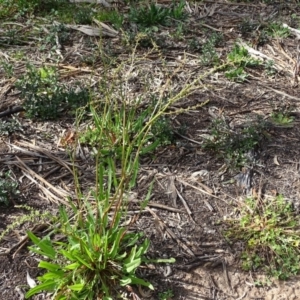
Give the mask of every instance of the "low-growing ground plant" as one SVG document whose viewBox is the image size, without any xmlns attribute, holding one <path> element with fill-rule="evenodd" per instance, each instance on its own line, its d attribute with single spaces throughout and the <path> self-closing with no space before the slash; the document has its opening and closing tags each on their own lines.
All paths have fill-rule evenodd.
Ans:
<svg viewBox="0 0 300 300">
<path fill-rule="evenodd" d="M 14 75 L 14 69 L 13 64 L 5 61 L 6 60 L 1 60 L 0 63 L 0 67 L 3 71 L 5 78 L 9 78 L 8 79 L 13 77 Z"/>
<path fill-rule="evenodd" d="M 70 42 L 71 34 L 68 28 L 63 24 L 54 24 L 49 27 L 47 35 L 46 36 L 44 32 L 41 32 L 41 36 L 39 39 L 39 50 L 44 51 L 53 51 L 53 53 L 60 47 L 65 45 L 69 43 Z"/>
<path fill-rule="evenodd" d="M 272 76 L 276 74 L 277 72 L 277 71 L 274 65 L 274 61 L 273 60 L 269 60 L 265 62 L 264 65 L 265 71 L 268 76 Z"/>
<path fill-rule="evenodd" d="M 184 11 L 185 1 L 178 1 L 180 2 L 175 4 L 171 7 L 160 6 L 152 2 L 149 6 L 141 5 L 137 7 L 132 6 L 129 15 L 129 20 L 143 27 L 150 27 L 156 25 L 166 25 L 170 24 L 172 19 L 175 20 L 183 20 L 186 16 Z"/>
<path fill-rule="evenodd" d="M 271 118 L 272 122 L 278 125 L 286 126 L 288 125 L 292 125 L 294 121 L 294 117 L 292 116 L 287 112 L 281 111 L 277 111 L 279 112 L 274 112 L 271 114 Z"/>
<path fill-rule="evenodd" d="M 215 65 L 219 62 L 219 58 L 218 54 L 216 50 L 216 47 L 222 42 L 223 38 L 222 34 L 217 33 L 213 33 L 208 36 L 208 37 L 206 41 L 201 47 L 201 53 L 200 60 L 202 64 L 207 66 L 212 64 Z"/>
<path fill-rule="evenodd" d="M 80 9 L 77 9 L 75 13 L 73 15 L 74 20 L 76 24 L 92 24 L 93 20 L 94 14 L 91 8 L 89 7 L 80 7 Z"/>
<path fill-rule="evenodd" d="M 59 218 L 61 226 L 57 232 L 67 237 L 66 241 L 54 242 L 48 237 L 41 239 L 28 231 L 28 235 L 35 245 L 29 248 L 34 252 L 48 258 L 39 262 L 39 267 L 46 271 L 42 276 L 38 277 L 40 283 L 26 294 L 27 299 L 33 295 L 44 290 L 54 292 L 53 299 L 118 299 L 125 290 L 121 288 L 134 284 L 143 285 L 153 290 L 152 284 L 140 278 L 136 273 L 138 267 L 146 261 L 145 256 L 149 246 L 149 240 L 142 237 L 141 233 L 133 233 L 128 231 L 128 227 L 122 224 L 127 220 L 120 202 L 127 201 L 126 199 L 110 199 L 109 196 L 117 178 L 113 171 L 99 165 L 98 188 L 93 194 L 95 201 L 83 200 L 78 207 L 70 202 L 73 216 L 70 220 L 70 213 L 65 208 L 61 208 Z M 107 187 L 102 186 L 105 172 L 107 176 Z M 116 211 L 111 215 L 110 210 L 113 205 Z M 110 164 L 114 161 L 109 158 L 106 162 Z"/>
<path fill-rule="evenodd" d="M 17 131 L 21 131 L 22 130 L 22 126 L 18 120 L 14 118 L 11 118 L 13 119 L 6 121 L 2 121 L 0 118 L 0 136 L 7 136 Z"/>
<path fill-rule="evenodd" d="M 116 10 L 104 10 L 102 9 L 95 14 L 95 19 L 96 19 L 102 22 L 108 22 L 111 24 L 118 30 L 121 28 L 124 21 L 124 16 L 119 12 Z"/>
<path fill-rule="evenodd" d="M 28 117 L 30 118 L 46 120 L 55 120 L 63 114 L 66 114 L 75 116 L 77 108 L 84 107 L 89 101 L 89 94 L 88 90 L 77 85 L 70 88 L 59 82 L 58 71 L 54 68 L 45 67 L 38 69 L 31 65 L 28 65 L 26 74 L 21 77 L 16 83 L 16 87 L 20 90 L 24 108 Z"/>
<path fill-rule="evenodd" d="M 300 235 L 299 231 L 300 219 L 299 213 L 294 210 L 292 204 L 287 201 L 281 194 L 277 196 L 264 199 L 247 198 L 238 210 L 238 214 L 236 219 L 231 219 L 226 221 L 227 228 L 225 232 L 225 236 L 231 244 L 238 242 L 243 242 L 243 250 L 240 257 L 242 262 L 242 269 L 249 271 L 264 270 L 267 274 L 280 279 L 286 279 L 299 273 L 300 269 Z"/>
<path fill-rule="evenodd" d="M 169 300 L 173 299 L 174 295 L 173 291 L 169 289 L 170 290 L 168 290 L 164 292 L 159 293 L 159 300 Z"/>
<path fill-rule="evenodd" d="M 18 188 L 18 184 L 11 176 L 9 172 L 7 172 L 3 174 L 0 174 L 0 204 L 3 204 L 8 205 L 10 202 L 10 200 L 16 198 L 20 193 L 19 189 Z"/>
<path fill-rule="evenodd" d="M 289 36 L 290 35 L 290 31 L 289 28 L 284 27 L 281 23 L 274 22 L 269 24 L 268 25 L 265 30 L 271 37 L 278 38 L 284 38 Z"/>
<path fill-rule="evenodd" d="M 225 73 L 225 77 L 231 80 L 239 82 L 244 82 L 248 76 L 245 70 L 248 67 L 256 67 L 262 64 L 259 60 L 253 58 L 249 55 L 248 50 L 244 48 L 245 47 L 239 45 L 235 45 L 231 52 L 227 55 L 227 60 L 232 63 L 232 67 L 229 67 L 227 71 Z"/>
<path fill-rule="evenodd" d="M 263 121 L 259 119 L 255 122 L 253 122 L 246 124 L 242 128 L 234 130 L 230 128 L 224 119 L 217 119 L 212 122 L 210 129 L 210 138 L 205 141 L 204 145 L 204 149 L 209 149 L 215 152 L 220 157 L 225 160 L 226 164 L 233 169 L 240 168 L 248 164 L 252 164 L 253 163 L 251 155 L 249 158 L 249 152 L 255 151 L 264 137 L 264 133 L 265 125 Z"/>
</svg>

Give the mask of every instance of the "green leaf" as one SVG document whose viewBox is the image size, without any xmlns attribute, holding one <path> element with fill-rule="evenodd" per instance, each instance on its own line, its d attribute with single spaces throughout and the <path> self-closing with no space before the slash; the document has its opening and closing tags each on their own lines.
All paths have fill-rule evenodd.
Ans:
<svg viewBox="0 0 300 300">
<path fill-rule="evenodd" d="M 75 259 L 74 255 L 70 251 L 62 250 L 64 249 L 60 250 L 59 249 L 59 253 L 60 253 L 65 257 L 72 261 L 76 260 Z"/>
<path fill-rule="evenodd" d="M 142 151 L 141 149 L 141 154 L 143 155 L 153 151 L 157 148 L 160 143 L 159 139 L 158 141 L 157 139 L 156 141 L 147 146 L 143 147 Z"/>
<path fill-rule="evenodd" d="M 126 229 L 124 228 L 120 228 L 118 232 L 110 252 L 109 251 L 109 256 L 113 259 L 116 255 L 120 249 L 120 240 L 123 235 L 123 233 L 124 233 Z"/>
<path fill-rule="evenodd" d="M 140 246 L 139 247 L 139 248 L 135 256 L 138 257 L 139 257 L 146 253 L 147 252 L 150 245 L 150 243 L 149 239 L 145 239 L 142 245 Z"/>
<path fill-rule="evenodd" d="M 83 247 L 85 251 L 85 252 L 88 256 L 91 261 L 93 261 L 93 257 L 91 251 L 90 251 L 88 246 L 85 244 L 84 243 Z"/>
<path fill-rule="evenodd" d="M 57 270 L 61 269 L 60 265 L 51 263 L 45 261 L 41 261 L 38 266 L 41 268 L 48 269 L 46 270 L 53 271 L 57 271 Z"/>
<path fill-rule="evenodd" d="M 75 270 L 76 269 L 81 265 L 77 262 L 70 264 L 64 267 L 64 269 L 69 270 Z"/>
<path fill-rule="evenodd" d="M 55 259 L 56 257 L 56 252 L 52 245 L 51 241 L 44 239 L 42 240 L 35 236 L 32 232 L 28 231 L 27 234 L 28 236 L 33 242 L 37 246 L 41 249 L 41 251 L 32 247 L 29 248 L 34 252 L 48 257 L 51 259 Z"/>
<path fill-rule="evenodd" d="M 67 287 L 74 291 L 80 291 L 84 288 L 84 284 L 82 283 L 78 283 L 80 284 L 75 284 Z"/>
<path fill-rule="evenodd" d="M 163 259 L 159 258 L 157 259 L 146 259 L 142 260 L 145 262 L 160 263 L 175 263 L 176 261 L 176 259 L 175 258 Z"/>
<path fill-rule="evenodd" d="M 131 284 L 135 284 L 145 286 L 152 290 L 154 290 L 154 288 L 152 284 L 148 282 L 144 281 L 144 280 L 134 276 L 127 276 L 129 277 L 124 277 L 120 280 L 120 284 L 121 286 L 125 286 Z"/>
<path fill-rule="evenodd" d="M 130 247 L 136 244 L 139 239 L 141 238 L 142 234 L 138 233 L 134 233 L 136 234 L 131 235 L 133 234 L 125 234 L 127 235 L 123 238 L 127 240 L 128 238 L 129 242 L 125 245 L 128 247 Z"/>
<path fill-rule="evenodd" d="M 59 207 L 59 211 L 60 217 L 64 224 L 65 223 L 69 223 L 69 218 L 66 211 L 64 207 Z"/>
<path fill-rule="evenodd" d="M 122 286 L 126 286 L 131 284 L 132 282 L 131 278 L 127 277 L 125 277 L 120 280 L 120 285 Z"/>
<path fill-rule="evenodd" d="M 133 246 L 135 247 L 132 247 L 130 254 L 124 262 L 125 264 L 129 263 L 134 260 L 136 252 L 136 247 L 138 246 Z"/>
<path fill-rule="evenodd" d="M 94 270 L 94 267 L 91 265 L 78 255 L 74 255 L 74 259 L 75 258 L 81 263 L 91 270 Z"/>
<path fill-rule="evenodd" d="M 48 73 L 46 69 L 44 68 L 40 68 L 39 70 L 41 78 L 46 78 L 48 75 Z"/>
<path fill-rule="evenodd" d="M 34 295 L 43 291 L 54 291 L 57 285 L 57 283 L 55 281 L 51 280 L 48 281 L 38 285 L 35 287 L 31 289 L 25 294 L 25 298 L 27 299 Z"/>
<path fill-rule="evenodd" d="M 55 272 L 48 272 L 44 274 L 44 275 L 40 277 L 41 281 L 45 281 L 58 279 L 62 279 L 64 278 L 64 274 L 66 274 L 62 271 L 57 271 Z"/>
<path fill-rule="evenodd" d="M 138 259 L 135 259 L 127 263 L 125 263 L 123 268 L 127 273 L 131 273 L 132 272 L 137 268 L 140 266 L 141 262 L 141 258 L 136 258 Z"/>
</svg>

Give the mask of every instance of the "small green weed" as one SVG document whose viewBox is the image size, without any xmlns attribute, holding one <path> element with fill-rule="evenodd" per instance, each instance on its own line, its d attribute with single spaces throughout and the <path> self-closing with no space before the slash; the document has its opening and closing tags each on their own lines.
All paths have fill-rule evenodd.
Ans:
<svg viewBox="0 0 300 300">
<path fill-rule="evenodd" d="M 201 50 L 202 48 L 202 46 L 199 40 L 195 37 L 193 37 L 193 38 L 189 40 L 188 44 L 188 48 L 192 51 L 197 51 L 197 52 Z"/>
<path fill-rule="evenodd" d="M 282 24 L 278 23 L 270 23 L 265 30 L 271 36 L 275 38 L 285 38 L 289 36 L 290 35 L 290 31 L 289 29 L 282 26 Z"/>
<path fill-rule="evenodd" d="M 0 63 L 1 70 L 2 68 L 4 73 L 5 78 L 9 78 L 8 79 L 13 77 L 14 75 L 14 68 L 13 64 L 8 62 L 4 60 L 1 60 Z"/>
<path fill-rule="evenodd" d="M 225 75 L 229 80 L 234 81 L 241 83 L 245 81 L 247 79 L 248 75 L 244 70 L 242 67 L 238 67 L 225 72 Z"/>
<path fill-rule="evenodd" d="M 176 27 L 176 31 L 171 35 L 176 39 L 180 40 L 184 40 L 185 37 L 184 34 L 186 30 L 186 29 L 184 24 L 180 22 Z"/>
<path fill-rule="evenodd" d="M 20 50 L 15 51 L 17 52 L 12 53 L 11 57 L 16 60 L 19 61 L 23 59 L 26 55 L 25 55 L 24 51 Z"/>
<path fill-rule="evenodd" d="M 22 126 L 18 120 L 14 118 L 11 119 L 7 121 L 4 121 L 0 119 L 0 136 L 7 136 L 17 131 L 21 131 L 22 130 Z"/>
<path fill-rule="evenodd" d="M 274 62 L 273 60 L 269 60 L 267 61 L 266 61 L 264 65 L 265 71 L 268 76 L 272 76 L 276 74 L 277 72 L 274 66 Z"/>
<path fill-rule="evenodd" d="M 245 68 L 246 67 L 255 67 L 261 64 L 261 63 L 259 60 L 252 58 L 249 54 L 247 49 L 242 46 L 238 45 L 235 45 L 231 52 L 227 55 L 227 57 L 228 61 L 232 63 L 236 66 Z"/>
<path fill-rule="evenodd" d="M 250 124 L 239 130 L 234 131 L 227 126 L 226 122 L 222 119 L 215 119 L 210 128 L 210 132 L 211 138 L 204 143 L 204 148 L 212 150 L 217 153 L 220 157 L 224 158 L 227 165 L 234 169 L 242 167 L 250 163 L 248 155 L 249 151 L 253 151 L 257 147 L 264 136 L 263 131 L 265 127 L 264 123 L 260 120 L 259 120 L 253 124 Z"/>
<path fill-rule="evenodd" d="M 289 114 L 284 112 L 273 112 L 271 115 L 272 122 L 273 122 L 278 125 L 292 125 L 293 121 L 294 123 L 294 118 L 293 116 L 289 116 Z"/>
<path fill-rule="evenodd" d="M 226 238 L 233 243 L 239 241 L 244 242 L 244 250 L 241 256 L 242 262 L 242 266 L 244 270 L 258 270 L 260 267 L 270 275 L 279 279 L 286 279 L 293 275 L 299 274 L 300 268 L 300 235 L 299 233 L 300 217 L 298 213 L 294 211 L 292 205 L 286 201 L 282 195 L 272 198 L 263 200 L 259 199 L 247 198 L 239 211 L 239 219 L 227 221 L 229 226 L 225 234 Z"/>
<path fill-rule="evenodd" d="M 41 51 L 45 50 L 49 51 L 49 47 L 51 47 L 51 50 L 56 50 L 58 45 L 57 42 L 61 45 L 65 45 L 69 43 L 71 36 L 71 34 L 69 30 L 62 24 L 55 24 L 50 27 L 49 32 L 46 36 L 42 36 L 40 39 L 41 43 L 40 45 L 40 49 Z"/>
<path fill-rule="evenodd" d="M 94 14 L 91 9 L 92 8 L 86 7 L 82 7 L 76 11 L 74 15 L 74 20 L 76 24 L 88 24 L 88 25 L 92 24 L 93 20 L 93 16 Z"/>
<path fill-rule="evenodd" d="M 258 25 L 258 24 L 253 22 L 252 20 L 245 19 L 239 24 L 238 29 L 240 31 L 242 35 L 245 35 L 252 32 L 257 29 Z"/>
<path fill-rule="evenodd" d="M 13 198 L 14 198 L 20 194 L 20 192 L 18 189 L 18 184 L 11 176 L 9 172 L 8 172 L 0 174 L 0 204 L 3 204 L 8 205 L 12 197 Z"/>
<path fill-rule="evenodd" d="M 178 4 L 174 4 L 171 8 L 169 8 L 152 3 L 148 6 L 142 6 L 135 8 L 131 7 L 129 15 L 129 21 L 134 22 L 143 27 L 150 27 L 156 25 L 169 25 L 172 19 L 179 20 L 183 20 L 185 17 L 184 8 L 185 4 L 184 1 L 180 1 Z"/>
<path fill-rule="evenodd" d="M 30 118 L 40 119 L 44 120 L 49 119 L 56 119 L 58 118 L 67 111 L 69 115 L 75 115 L 77 109 L 86 105 L 89 101 L 89 92 L 85 89 L 81 89 L 78 85 L 68 89 L 65 85 L 59 83 L 57 70 L 54 68 L 46 68 L 46 67 L 38 69 L 28 64 L 26 74 L 21 77 L 16 83 L 16 87 L 21 91 L 21 97 L 24 101 L 23 106 L 26 112 L 26 115 Z"/>
<path fill-rule="evenodd" d="M 251 57 L 248 52 L 244 47 L 237 45 L 235 45 L 235 46 L 232 50 L 227 56 L 227 60 L 233 64 L 233 67 L 229 69 L 229 70 L 225 72 L 225 75 L 228 79 L 233 80 L 240 82 L 244 82 L 247 77 L 247 73 L 243 70 L 247 67 L 255 67 L 260 65 L 261 63 L 260 61 Z"/>
<path fill-rule="evenodd" d="M 201 50 L 202 54 L 200 58 L 202 64 L 207 66 L 212 64 L 216 65 L 219 61 L 219 57 L 216 51 L 216 47 L 220 44 L 223 39 L 223 35 L 219 33 L 212 33 L 208 37 L 206 42 L 202 45 Z"/>
<path fill-rule="evenodd" d="M 119 30 L 121 28 L 124 21 L 124 16 L 120 14 L 117 10 L 99 10 L 95 15 L 95 19 L 102 22 L 108 22 L 112 24 L 115 28 L 117 30 Z"/>
<path fill-rule="evenodd" d="M 173 291 L 169 289 L 170 290 L 168 290 L 164 292 L 159 293 L 159 300 L 171 300 L 174 296 L 174 295 Z"/>
<path fill-rule="evenodd" d="M 10 24 L 6 26 L 1 27 L 4 29 L 1 34 L 1 44 L 7 45 L 22 45 L 22 46 L 27 43 L 28 43 L 28 33 L 27 31 L 23 31 L 20 28 L 18 25 L 10 25 Z M 20 34 L 21 30 L 22 32 L 22 34 Z"/>
</svg>

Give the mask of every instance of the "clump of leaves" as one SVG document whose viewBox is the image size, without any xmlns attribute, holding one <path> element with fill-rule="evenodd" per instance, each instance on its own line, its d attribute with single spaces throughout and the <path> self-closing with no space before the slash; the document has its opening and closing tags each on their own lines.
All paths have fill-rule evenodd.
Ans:
<svg viewBox="0 0 300 300">
<path fill-rule="evenodd" d="M 59 9 L 64 4 L 68 3 L 68 1 L 64 0 L 29 0 L 31 1 L 25 0 L 2 0 L 1 2 L 0 17 L 6 16 L 22 16 L 40 13 L 41 12 L 47 12 L 49 13 L 50 11 Z"/>
<path fill-rule="evenodd" d="M 260 65 L 262 63 L 258 60 L 253 58 L 249 55 L 248 50 L 243 47 L 239 45 L 235 45 L 231 52 L 227 55 L 227 59 L 231 64 L 232 62 L 232 66 L 227 72 L 226 70 L 225 75 L 228 79 L 233 80 L 239 82 L 244 82 L 247 77 L 247 73 L 245 72 L 245 68 L 250 67 L 255 67 Z"/>
<path fill-rule="evenodd" d="M 273 60 L 269 60 L 265 62 L 264 65 L 265 71 L 268 76 L 272 76 L 276 74 L 276 72 L 277 72 L 275 67 L 274 66 L 274 62 Z"/>
<path fill-rule="evenodd" d="M 81 133 L 80 142 L 85 143 L 97 148 L 101 145 L 100 150 L 103 155 L 113 155 L 119 158 L 121 157 L 121 151 L 124 144 L 131 145 L 133 151 L 140 146 L 140 139 L 137 139 L 138 134 L 143 128 L 153 108 L 150 104 L 147 109 L 143 111 L 139 111 L 136 106 L 129 108 L 124 106 L 115 110 L 111 108 L 100 114 L 93 113 L 95 118 L 93 127 L 88 127 L 85 131 Z M 140 153 L 143 154 L 149 153 L 155 150 L 159 146 L 170 144 L 173 140 L 174 136 L 168 119 L 163 116 L 158 118 L 144 138 L 144 146 Z M 124 141 L 124 128 L 123 115 L 127 115 L 127 123 L 125 125 L 128 132 Z"/>
<path fill-rule="evenodd" d="M 229 127 L 224 119 L 217 119 L 212 122 L 210 129 L 210 135 L 204 144 L 203 148 L 212 150 L 218 155 L 223 158 L 224 158 L 227 165 L 233 168 L 239 168 L 244 166 L 247 164 L 252 163 L 252 156 L 249 157 L 249 153 L 256 150 L 257 147 L 264 136 L 263 131 L 265 127 L 264 123 L 260 120 L 252 124 L 250 124 L 240 129 L 233 130 Z"/>
<path fill-rule="evenodd" d="M 6 60 L 1 60 L 0 62 L 0 66 L 2 70 L 3 68 L 4 76 L 9 79 L 13 77 L 14 75 L 14 68 L 13 64 L 5 61 Z"/>
<path fill-rule="evenodd" d="M 125 227 L 121 226 L 122 210 L 117 211 L 112 225 L 108 214 L 109 204 L 108 199 L 98 200 L 95 208 L 86 200 L 83 207 L 86 215 L 72 204 L 72 209 L 77 220 L 71 221 L 65 208 L 60 208 L 60 216 L 61 226 L 59 233 L 67 237 L 67 241 L 59 242 L 52 242 L 49 237 L 41 239 L 28 231 L 28 235 L 35 245 L 29 248 L 34 252 L 48 258 L 51 262 L 42 259 L 38 266 L 46 271 L 44 275 L 37 278 L 41 282 L 26 294 L 26 299 L 37 293 L 46 290 L 54 292 L 53 299 L 115 299 L 121 292 L 121 287 L 137 284 L 153 289 L 151 284 L 138 277 L 135 273 L 137 269 L 141 264 L 149 246 L 149 240 L 145 239 L 141 242 L 142 234 L 134 233 L 129 233 Z"/>
<path fill-rule="evenodd" d="M 219 62 L 219 57 L 216 51 L 216 48 L 220 43 L 223 39 L 223 38 L 222 34 L 218 33 L 213 33 L 209 35 L 206 42 L 202 45 L 201 50 L 202 54 L 200 58 L 202 64 L 206 65 L 215 64 Z"/>
<path fill-rule="evenodd" d="M 58 74 L 56 68 L 46 68 L 46 67 L 38 69 L 28 64 L 26 74 L 21 77 L 16 83 L 16 87 L 21 91 L 21 97 L 24 101 L 23 106 L 26 112 L 26 115 L 30 118 L 40 119 L 44 120 L 48 119 L 56 119 L 67 112 L 70 115 L 75 115 L 77 109 L 86 105 L 89 100 L 89 93 L 87 89 L 82 88 L 78 85 L 72 88 L 68 88 L 59 82 Z"/>
<path fill-rule="evenodd" d="M 94 14 L 91 8 L 89 7 L 81 7 L 75 12 L 74 16 L 74 20 L 76 24 L 92 24 L 93 20 L 93 16 Z"/>
<path fill-rule="evenodd" d="M 270 275 L 280 279 L 286 279 L 293 275 L 299 274 L 300 268 L 300 236 L 299 232 L 300 218 L 299 214 L 293 210 L 291 203 L 287 202 L 282 195 L 266 199 L 261 199 L 247 198 L 239 211 L 239 219 L 226 221 L 228 226 L 224 236 L 232 243 L 243 241 L 244 245 L 244 250 L 241 256 L 243 269 L 248 270 L 258 270 L 260 267 Z"/>
<path fill-rule="evenodd" d="M 271 36 L 275 38 L 285 38 L 289 36 L 290 35 L 290 31 L 289 28 L 284 27 L 282 24 L 274 22 L 275 23 L 272 23 L 268 24 L 267 28 L 265 29 L 267 33 Z"/>
<path fill-rule="evenodd" d="M 40 4 L 41 0 L 30 0 L 32 1 L 21 0 L 15 1 L 17 0 L 3 0 L 1 2 L 0 17 L 6 17 L 10 15 L 17 14 L 22 16 L 24 15 L 33 13 L 36 8 Z"/>
<path fill-rule="evenodd" d="M 174 294 L 172 290 L 170 289 L 169 289 L 164 292 L 159 293 L 158 298 L 159 296 L 159 300 L 171 300 L 174 296 Z"/>
<path fill-rule="evenodd" d="M 11 119 L 7 121 L 4 121 L 0 119 L 0 136 L 7 136 L 17 131 L 18 131 L 22 130 L 22 126 L 18 120 L 14 118 Z"/>
<path fill-rule="evenodd" d="M 116 10 L 106 10 L 102 9 L 96 13 L 94 18 L 102 22 L 107 22 L 111 23 L 118 31 L 120 29 L 122 25 L 125 17 Z"/>
<path fill-rule="evenodd" d="M 273 112 L 271 115 L 271 119 L 275 124 L 284 126 L 288 125 L 292 125 L 292 124 L 294 121 L 294 117 L 289 115 L 289 114 L 283 111 L 278 111 L 280 112 Z"/>
<path fill-rule="evenodd" d="M 238 26 L 237 28 L 241 33 L 243 35 L 247 34 L 252 32 L 258 28 L 258 24 L 254 22 L 253 21 L 253 20 L 244 19 Z"/>
<path fill-rule="evenodd" d="M 20 191 L 18 189 L 18 184 L 11 176 L 9 172 L 7 172 L 3 174 L 0 174 L 0 204 L 2 203 L 8 205 L 10 201 L 10 199 L 15 197 L 20 194 Z"/>
<path fill-rule="evenodd" d="M 130 22 L 134 22 L 144 27 L 147 27 L 155 25 L 166 25 L 170 24 L 171 19 L 180 20 L 185 18 L 184 8 L 185 4 L 184 1 L 181 1 L 177 4 L 175 4 L 171 7 L 158 6 L 158 5 L 152 2 L 149 6 L 141 6 L 136 8 L 132 6 L 129 15 Z"/>
<path fill-rule="evenodd" d="M 68 44 L 69 43 L 71 35 L 69 30 L 68 29 L 64 24 L 54 24 L 49 28 L 49 32 L 46 36 L 41 38 L 42 45 L 40 46 L 40 50 L 44 50 L 49 48 L 50 47 L 54 50 L 59 46 Z"/>
</svg>

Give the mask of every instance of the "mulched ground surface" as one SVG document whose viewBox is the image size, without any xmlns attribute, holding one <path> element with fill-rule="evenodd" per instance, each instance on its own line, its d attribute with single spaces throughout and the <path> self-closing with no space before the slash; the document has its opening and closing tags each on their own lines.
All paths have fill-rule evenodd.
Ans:
<svg viewBox="0 0 300 300">
<path fill-rule="evenodd" d="M 158 42 L 167 37 L 164 44 L 157 44 L 163 54 L 164 65 L 158 53 L 141 47 L 136 52 L 136 63 L 132 68 L 128 92 L 132 97 L 143 94 L 143 86 L 148 79 L 153 85 L 153 93 L 157 92 L 155 84 L 160 85 L 166 77 L 166 69 L 173 73 L 180 64 L 180 70 L 173 79 L 171 86 L 175 91 L 213 68 L 199 63 L 200 50 L 190 46 L 192 41 L 202 45 L 208 40 L 211 33 L 222 33 L 224 38 L 216 50 L 221 62 L 237 41 L 245 42 L 274 61 L 275 73 L 269 76 L 264 68 L 247 68 L 248 76 L 244 83 L 230 82 L 220 70 L 202 78 L 198 89 L 174 105 L 173 109 L 192 107 L 209 100 L 203 107 L 171 116 L 175 139 L 173 144 L 158 149 L 155 154 L 142 160 L 139 178 L 134 197 L 138 201 L 143 199 L 151 182 L 155 180 L 154 190 L 147 208 L 139 217 L 134 225 L 136 229 L 143 231 L 151 241 L 150 255 L 158 257 L 176 257 L 176 263 L 169 266 L 156 266 L 142 275 L 155 285 L 156 293 L 148 295 L 143 290 L 135 290 L 144 299 L 158 299 L 158 293 L 171 289 L 174 293 L 173 299 L 299 299 L 300 287 L 295 278 L 283 283 L 274 282 L 270 287 L 255 287 L 254 282 L 263 278 L 263 274 L 244 274 L 238 266 L 237 254 L 240 249 L 232 248 L 224 239 L 219 221 L 230 214 L 248 194 L 267 196 L 282 194 L 299 209 L 299 188 L 300 182 L 299 163 L 300 133 L 298 124 L 300 120 L 299 89 L 297 82 L 297 41 L 293 34 L 283 38 L 270 36 L 265 42 L 261 36 L 260 28 L 273 21 L 285 23 L 294 28 L 299 27 L 300 7 L 295 1 L 277 2 L 269 5 L 256 1 L 241 3 L 205 1 L 199 3 L 187 3 L 186 7 L 189 17 L 185 25 L 186 34 L 181 38 L 173 37 L 174 28 L 161 28 L 156 36 Z M 57 121 L 38 122 L 26 119 L 23 113 L 3 116 L 0 121 L 8 122 L 14 117 L 20 122 L 22 130 L 1 138 L 0 151 L 1 172 L 9 170 L 18 183 L 21 194 L 16 198 L 12 198 L 9 206 L 1 206 L 0 231 L 31 212 L 17 204 L 26 205 L 42 212 L 56 213 L 58 206 L 65 197 L 74 195 L 74 185 L 70 171 L 71 161 L 62 141 L 75 131 L 74 120 L 68 118 Z M 44 231 L 33 224 L 25 222 L 7 233 L 0 243 L 0 299 L 23 299 L 23 293 L 27 288 L 26 273 L 35 278 L 41 271 L 37 269 L 38 259 L 27 251 L 26 229 Z M 203 147 L 212 122 L 221 118 L 235 133 L 245 126 L 262 120 L 267 124 L 258 145 L 254 149 L 255 162 L 243 168 L 235 168 L 227 163 L 223 152 L 217 153 Z M 101 59 L 96 57 L 93 67 L 87 66 L 82 58 L 95 53 L 97 39 L 73 31 L 72 41 L 61 50 L 58 56 L 62 61 L 58 66 L 66 83 L 71 84 L 75 81 L 89 82 L 97 97 L 97 82 L 105 72 Z M 13 53 L 22 50 L 26 54 L 26 58 L 38 67 L 45 63 L 54 64 L 55 54 L 51 53 L 46 61 L 46 53 L 36 49 L 31 34 L 25 44 L 1 46 L 1 54 L 13 63 L 18 76 L 25 71 L 25 60 L 12 61 Z M 22 106 L 22 102 L 14 85 L 14 78 L 4 78 L 5 70 L 0 68 L 2 78 L 0 82 L 0 112 L 7 111 L 8 107 Z M 83 147 L 77 154 L 76 161 L 82 186 L 87 189 L 93 185 L 95 171 L 93 158 L 88 148 Z M 121 64 L 130 58 L 130 48 L 123 47 L 121 35 L 103 39 L 103 49 L 117 57 L 116 62 Z M 291 124 L 279 125 L 272 122 L 271 114 L 275 111 L 287 111 L 295 118 Z M 119 9 L 128 12 L 128 6 L 118 3 Z M 33 30 L 34 19 L 25 30 Z M 131 24 L 125 23 L 124 28 L 129 30 Z"/>
</svg>

